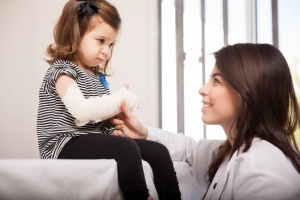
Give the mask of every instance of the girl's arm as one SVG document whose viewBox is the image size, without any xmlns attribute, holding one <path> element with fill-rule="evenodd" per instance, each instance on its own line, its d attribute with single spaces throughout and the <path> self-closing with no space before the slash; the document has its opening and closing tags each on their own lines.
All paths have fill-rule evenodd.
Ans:
<svg viewBox="0 0 300 200">
<path fill-rule="evenodd" d="M 120 104 L 123 99 L 128 105 L 130 109 L 135 110 L 138 106 L 138 101 L 136 96 L 132 93 L 128 91 L 126 87 L 122 88 L 117 92 L 107 96 L 99 97 L 95 97 L 86 99 L 80 90 L 76 82 L 69 76 L 65 74 L 61 74 L 57 79 L 55 85 L 56 90 L 69 112 L 75 117 L 75 121 L 77 126 L 82 126 L 86 124 L 91 121 L 96 123 L 110 118 L 120 113 Z"/>
</svg>

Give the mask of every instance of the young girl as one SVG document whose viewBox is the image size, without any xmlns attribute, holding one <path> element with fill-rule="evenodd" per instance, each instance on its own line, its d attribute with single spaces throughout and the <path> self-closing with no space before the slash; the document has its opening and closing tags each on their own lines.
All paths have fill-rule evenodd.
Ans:
<svg viewBox="0 0 300 200">
<path fill-rule="evenodd" d="M 125 199 L 150 199 L 144 176 L 141 159 L 145 160 L 151 165 L 154 176 L 154 182 L 160 199 L 180 199 L 180 193 L 175 171 L 167 149 L 162 144 L 141 140 L 133 140 L 128 138 L 112 136 L 119 134 L 110 122 L 109 119 L 120 112 L 120 102 L 124 100 L 131 110 L 135 110 L 138 105 L 136 96 L 128 91 L 128 86 L 121 89 L 111 95 L 105 77 L 113 48 L 119 32 L 121 21 L 117 9 L 105 0 L 83 1 L 69 0 L 64 7 L 61 15 L 54 30 L 54 44 L 48 46 L 47 52 L 50 58 L 47 63 L 51 64 L 43 80 L 39 95 L 40 99 L 38 112 L 37 127 L 39 149 L 41 159 L 115 159 L 117 163 L 119 185 Z"/>
<path fill-rule="evenodd" d="M 202 120 L 206 125 L 215 124 L 222 126 L 227 136 L 227 141 L 201 140 L 197 143 L 191 138 L 170 133 L 162 130 L 151 128 L 145 128 L 131 112 L 122 103 L 122 112 L 118 119 L 113 120 L 117 128 L 125 128 L 128 136 L 156 141 L 166 145 L 173 159 L 186 160 L 191 166 L 191 172 L 199 184 L 199 185 L 208 190 L 202 199 L 243 199 L 298 200 L 300 196 L 300 155 L 294 135 L 295 131 L 300 128 L 300 114 L 299 105 L 295 93 L 289 67 L 282 53 L 272 45 L 266 44 L 237 44 L 227 46 L 214 53 L 216 61 L 209 80 L 199 91 L 203 99 Z"/>
</svg>

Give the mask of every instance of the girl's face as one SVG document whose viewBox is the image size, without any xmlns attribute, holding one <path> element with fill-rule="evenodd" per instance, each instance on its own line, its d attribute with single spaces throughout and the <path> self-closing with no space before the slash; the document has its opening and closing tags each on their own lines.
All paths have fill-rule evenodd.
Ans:
<svg viewBox="0 0 300 200">
<path fill-rule="evenodd" d="M 200 88 L 199 93 L 203 98 L 202 102 L 203 102 L 202 114 L 203 113 L 202 119 L 205 124 L 216 125 L 221 125 L 226 133 L 229 133 L 232 126 L 237 118 L 239 112 L 241 99 L 239 95 L 224 79 L 218 68 L 215 66 L 212 71 L 209 81 L 204 85 Z"/>
<path fill-rule="evenodd" d="M 95 67 L 95 66 L 103 64 L 110 58 L 112 49 L 118 35 L 118 31 L 115 31 L 111 26 L 106 23 L 102 21 L 102 22 L 98 23 L 94 29 L 92 31 L 88 32 L 83 36 L 78 48 L 77 56 L 78 58 L 77 63 L 78 65 L 91 73 L 93 73 L 93 72 L 90 67 Z"/>
</svg>

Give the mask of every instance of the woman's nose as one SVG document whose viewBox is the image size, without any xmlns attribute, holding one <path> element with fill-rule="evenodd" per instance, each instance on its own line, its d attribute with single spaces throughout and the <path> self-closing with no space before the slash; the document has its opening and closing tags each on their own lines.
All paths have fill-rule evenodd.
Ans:
<svg viewBox="0 0 300 200">
<path fill-rule="evenodd" d="M 204 85 L 200 88 L 198 92 L 201 96 L 208 95 L 209 94 L 209 90 L 208 89 L 207 84 Z"/>
</svg>

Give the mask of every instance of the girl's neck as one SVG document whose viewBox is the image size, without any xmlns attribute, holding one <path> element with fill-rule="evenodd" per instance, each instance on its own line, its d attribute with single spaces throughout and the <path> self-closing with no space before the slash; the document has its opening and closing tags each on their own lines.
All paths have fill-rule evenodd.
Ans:
<svg viewBox="0 0 300 200">
<path fill-rule="evenodd" d="M 85 71 L 93 75 L 95 75 L 95 72 L 91 69 L 93 68 L 86 65 L 81 64 L 80 62 L 76 61 L 76 63 L 75 61 L 76 65 Z"/>
</svg>

